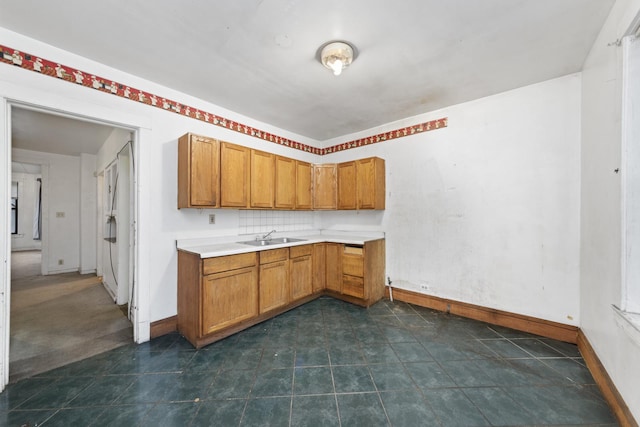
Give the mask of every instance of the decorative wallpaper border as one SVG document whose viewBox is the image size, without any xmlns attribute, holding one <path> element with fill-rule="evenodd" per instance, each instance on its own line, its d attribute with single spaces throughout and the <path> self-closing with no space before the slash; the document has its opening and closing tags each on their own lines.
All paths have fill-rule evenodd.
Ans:
<svg viewBox="0 0 640 427">
<path fill-rule="evenodd" d="M 270 142 L 317 155 L 324 155 L 412 135 L 423 132 L 439 129 L 448 125 L 448 118 L 443 118 L 347 142 L 324 148 L 317 148 L 252 127 L 148 92 L 68 66 L 11 48 L 0 44 L 0 61 L 18 67 L 106 93 L 161 109 L 194 119 Z"/>
</svg>

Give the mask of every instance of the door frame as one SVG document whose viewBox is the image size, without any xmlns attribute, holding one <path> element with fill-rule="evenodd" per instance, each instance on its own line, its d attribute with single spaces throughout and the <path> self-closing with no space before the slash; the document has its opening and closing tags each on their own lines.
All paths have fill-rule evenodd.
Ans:
<svg viewBox="0 0 640 427">
<path fill-rule="evenodd" d="M 135 190 L 133 195 L 134 203 L 133 240 L 134 244 L 133 257 L 135 292 L 133 296 L 134 300 L 130 309 L 134 340 L 137 344 L 150 340 L 150 286 L 145 253 L 144 249 L 147 243 L 140 226 L 140 218 L 146 217 L 150 195 L 146 192 L 140 191 L 146 181 L 146 166 L 141 153 L 149 147 L 151 139 L 150 118 L 102 107 L 98 109 L 92 104 L 73 99 L 65 99 L 60 97 L 50 98 L 44 103 L 42 99 L 34 100 L 25 99 L 20 96 L 9 98 L 0 95 L 0 165 L 4 166 L 6 173 L 0 173 L 0 253 L 5 253 L 0 266 L 0 393 L 9 381 L 9 361 L 11 290 L 11 251 L 9 201 L 11 178 L 11 110 L 13 106 L 31 109 L 83 121 L 87 121 L 130 130 L 133 135 L 133 154 L 136 161 L 136 170 L 132 179 Z M 100 111 L 93 115 L 88 115 L 85 111 Z"/>
</svg>

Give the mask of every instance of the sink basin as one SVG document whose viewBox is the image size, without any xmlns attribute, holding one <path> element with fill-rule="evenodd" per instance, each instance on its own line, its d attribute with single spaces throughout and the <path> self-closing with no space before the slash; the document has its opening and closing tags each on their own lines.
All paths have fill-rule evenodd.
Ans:
<svg viewBox="0 0 640 427">
<path fill-rule="evenodd" d="M 265 246 L 281 244 L 296 242 L 305 241 L 305 239 L 292 238 L 286 237 L 279 238 L 275 238 L 266 240 L 252 240 L 240 242 L 237 243 L 255 246 Z"/>
</svg>

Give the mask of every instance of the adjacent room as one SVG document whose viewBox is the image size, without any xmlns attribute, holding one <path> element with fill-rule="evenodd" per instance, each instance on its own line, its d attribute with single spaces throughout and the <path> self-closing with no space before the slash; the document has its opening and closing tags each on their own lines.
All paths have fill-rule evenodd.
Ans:
<svg viewBox="0 0 640 427">
<path fill-rule="evenodd" d="M 2 267 L 0 299 L 0 425 L 459 425 L 637 425 L 640 418 L 640 261 L 636 255 L 640 209 L 640 4 L 637 0 L 451 1 L 328 1 L 251 0 L 237 3 L 114 1 L 98 4 L 0 0 L 0 136 L 3 170 L 0 177 Z M 51 364 L 32 368 L 20 363 L 37 359 Z M 85 293 L 73 304 L 67 291 Z"/>
</svg>

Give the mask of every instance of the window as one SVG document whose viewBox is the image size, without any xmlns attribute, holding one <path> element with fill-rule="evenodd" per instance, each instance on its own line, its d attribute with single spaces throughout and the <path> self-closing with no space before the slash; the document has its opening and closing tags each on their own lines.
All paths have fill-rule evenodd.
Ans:
<svg viewBox="0 0 640 427">
<path fill-rule="evenodd" d="M 13 181 L 11 185 L 11 215 L 10 213 L 11 219 L 11 234 L 18 234 L 18 182 Z"/>
<path fill-rule="evenodd" d="M 626 313 L 640 315 L 640 253 L 637 248 L 640 241 L 640 78 L 640 38 L 636 35 L 631 35 L 624 38 L 622 43 L 624 62 L 623 71 L 622 98 L 622 194 L 622 283 L 620 309 Z"/>
</svg>

